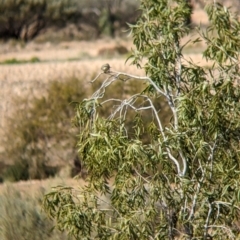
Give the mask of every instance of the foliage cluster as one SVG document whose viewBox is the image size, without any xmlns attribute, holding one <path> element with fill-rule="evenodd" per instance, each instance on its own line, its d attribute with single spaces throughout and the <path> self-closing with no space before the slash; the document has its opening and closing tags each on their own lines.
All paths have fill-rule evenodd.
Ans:
<svg viewBox="0 0 240 240">
<path fill-rule="evenodd" d="M 0 238 L 3 240 L 11 240 L 15 239 L 24 240 L 30 240 L 34 239 L 39 240 L 45 239 L 52 240 L 71 239 L 70 237 L 68 238 L 65 233 L 60 232 L 56 230 L 52 230 L 53 224 L 47 217 L 42 210 L 40 204 L 42 196 L 45 192 L 38 193 L 36 197 L 28 196 L 26 193 L 20 192 L 16 189 L 12 187 L 8 186 L 0 196 Z"/>
<path fill-rule="evenodd" d="M 197 29 L 198 38 L 190 42 L 197 43 L 202 40 L 206 45 L 206 49 L 202 52 L 202 56 L 209 61 L 210 67 L 205 68 L 184 57 L 183 50 L 187 44 L 182 44 L 182 38 L 189 34 L 190 28 L 186 23 L 192 12 L 186 0 L 141 0 L 142 13 L 135 25 L 130 25 L 132 32 L 135 48 L 130 58 L 136 66 L 145 69 L 146 77 L 133 76 L 127 73 L 108 71 L 105 79 L 91 97 L 81 102 L 77 107 L 76 118 L 79 128 L 78 151 L 89 173 L 88 185 L 77 192 L 71 188 L 58 188 L 46 195 L 43 202 L 44 208 L 60 229 L 65 229 L 77 239 L 232 239 L 238 239 L 240 235 L 239 221 L 240 209 L 240 153 L 239 149 L 240 135 L 240 89 L 239 84 L 240 22 L 228 9 L 215 1 L 206 5 L 205 9 L 211 25 L 205 30 Z M 110 95 L 108 99 L 102 99 L 114 83 L 119 81 L 125 83 L 131 80 L 137 85 L 144 80 L 146 86 L 144 90 L 127 96 L 123 99 L 115 98 Z M 172 116 L 168 124 L 164 126 L 160 112 L 154 100 L 163 101 L 163 98 L 167 103 Z M 99 113 L 105 104 L 112 105 L 112 110 L 107 118 L 103 118 Z M 143 128 L 142 112 L 147 112 L 150 119 L 148 126 Z M 150 141 L 144 141 L 144 134 L 150 135 Z M 129 119 L 132 123 L 131 129 L 126 126 Z M 92 82 L 95 83 L 99 78 L 99 74 Z"/>
</svg>

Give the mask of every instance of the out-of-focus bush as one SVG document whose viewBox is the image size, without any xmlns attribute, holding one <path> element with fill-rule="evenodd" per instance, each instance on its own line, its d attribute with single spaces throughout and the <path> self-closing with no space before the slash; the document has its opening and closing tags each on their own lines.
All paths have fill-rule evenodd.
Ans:
<svg viewBox="0 0 240 240">
<path fill-rule="evenodd" d="M 107 33 L 114 36 L 116 32 L 121 32 L 123 28 L 126 28 L 126 22 L 133 22 L 137 15 L 137 10 L 138 4 L 136 0 L 126 1 L 127 0 L 115 1 L 109 1 L 101 0 L 97 1 L 59 0 L 2 0 L 0 3 L 0 38 L 5 39 L 13 38 L 27 41 L 32 39 L 48 29 L 51 29 L 52 35 L 56 31 L 74 23 L 76 32 L 81 32 L 81 38 L 93 38 L 98 37 L 103 33 Z M 70 34 L 72 38 L 75 33 L 71 32 Z"/>
<path fill-rule="evenodd" d="M 7 187 L 5 191 L 0 195 L 0 240 L 16 240 L 14 239 L 22 240 L 40 240 L 45 239 L 52 240 L 56 240 L 71 239 L 65 235 L 67 234 L 61 232 L 57 230 L 52 230 L 53 226 L 52 221 L 48 220 L 46 214 L 41 210 L 41 206 L 40 204 L 42 196 L 44 192 L 35 197 L 29 196 L 18 191 L 14 188 Z"/>
<path fill-rule="evenodd" d="M 52 26 L 62 27 L 66 25 L 66 22 L 73 22 L 80 17 L 80 12 L 75 7 L 76 1 L 70 0 L 29 0 L 2 0 L 0 3 L 0 37 L 6 39 L 12 38 L 25 40 L 26 41 L 32 39 L 38 35 L 42 30 Z"/>
<path fill-rule="evenodd" d="M 7 162 L 10 166 L 6 168 L 3 174 L 4 180 L 16 181 L 29 179 L 40 179 L 55 175 L 58 171 L 60 166 L 68 164 L 76 155 L 75 149 L 76 141 L 76 132 L 72 125 L 71 120 L 74 115 L 74 102 L 82 100 L 86 93 L 85 88 L 79 80 L 75 78 L 71 78 L 63 82 L 56 81 L 51 82 L 45 94 L 40 92 L 43 96 L 30 98 L 24 97 L 15 99 L 15 105 L 11 117 L 8 118 L 5 130 L 5 137 L 3 143 L 5 153 L 3 157 L 3 161 Z"/>
</svg>

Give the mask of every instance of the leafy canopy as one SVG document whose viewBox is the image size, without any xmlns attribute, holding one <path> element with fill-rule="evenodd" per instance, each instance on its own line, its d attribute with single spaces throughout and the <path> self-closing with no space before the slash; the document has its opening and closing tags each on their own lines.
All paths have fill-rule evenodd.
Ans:
<svg viewBox="0 0 240 240">
<path fill-rule="evenodd" d="M 209 61 L 207 67 L 198 65 L 187 59 L 184 50 L 187 45 L 182 44 L 182 38 L 189 35 L 191 29 L 187 22 L 191 15 L 191 9 L 186 0 L 141 0 L 141 15 L 135 25 L 130 25 L 135 47 L 129 59 L 139 68 L 144 68 L 147 77 L 139 77 L 125 73 L 112 71 L 105 73 L 106 79 L 95 93 L 88 99 L 83 100 L 76 109 L 76 119 L 79 130 L 78 152 L 88 171 L 88 184 L 77 192 L 72 188 L 57 188 L 45 196 L 43 206 L 60 229 L 66 229 L 77 239 L 235 239 L 240 236 L 238 217 L 240 213 L 240 189 L 239 185 L 240 157 L 239 147 L 240 131 L 239 50 L 240 23 L 225 7 L 215 2 L 205 6 L 211 25 L 204 30 L 198 29 L 199 38 L 190 42 L 196 46 L 200 40 L 207 45 L 201 56 Z M 134 81 L 136 85 L 143 81 L 147 86 L 140 92 L 120 99 L 112 98 L 104 99 L 105 93 L 111 89 L 111 84 L 117 81 L 129 82 Z M 171 112 L 169 124 L 164 124 L 157 101 L 166 101 Z M 111 102 L 112 110 L 108 118 L 103 118 L 97 113 Z M 126 126 L 131 110 L 136 114 L 133 118 L 131 114 L 132 127 Z M 142 117 L 147 111 L 148 117 L 147 125 Z M 98 80 L 98 75 L 92 82 Z"/>
</svg>

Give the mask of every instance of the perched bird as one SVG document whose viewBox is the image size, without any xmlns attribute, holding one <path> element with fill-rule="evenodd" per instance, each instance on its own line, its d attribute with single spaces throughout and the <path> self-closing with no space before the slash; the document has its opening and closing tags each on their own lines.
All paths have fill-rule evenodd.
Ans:
<svg viewBox="0 0 240 240">
<path fill-rule="evenodd" d="M 105 64 L 101 67 L 101 70 L 105 73 L 109 73 L 110 71 L 110 65 L 107 63 Z"/>
</svg>

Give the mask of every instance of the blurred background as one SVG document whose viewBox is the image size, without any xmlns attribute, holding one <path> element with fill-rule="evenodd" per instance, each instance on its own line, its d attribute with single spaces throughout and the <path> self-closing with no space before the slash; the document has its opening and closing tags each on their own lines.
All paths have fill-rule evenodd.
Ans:
<svg viewBox="0 0 240 240">
<path fill-rule="evenodd" d="M 66 239 L 66 233 L 50 232 L 52 225 L 41 210 L 40 202 L 43 195 L 53 186 L 59 184 L 82 185 L 87 175 L 78 156 L 76 147 L 78 130 L 74 125 L 74 117 L 76 104 L 91 95 L 100 85 L 101 79 L 94 84 L 88 84 L 100 71 L 102 64 L 109 63 L 114 70 L 142 76 L 144 71 L 125 62 L 131 51 L 134 47 L 127 24 L 134 24 L 141 13 L 138 9 L 139 5 L 139 0 L 0 0 L 0 203 L 0 239 Z M 203 8 L 207 1 L 201 0 L 187 0 L 193 11 L 192 17 L 188 22 L 193 28 L 201 24 L 202 29 L 208 27 L 208 20 Z M 145 86 L 137 85 L 130 81 L 127 86 L 117 83 L 112 86 L 110 91 L 106 93 L 106 97 L 120 98 L 141 90 Z M 204 43 L 199 43 L 197 47 L 190 44 L 185 50 L 185 54 L 190 58 L 203 65 L 208 65 L 203 60 L 201 54 L 204 48 Z M 240 0 L 223 0 L 218 2 L 232 7 L 232 11 L 239 15 L 240 7 Z M 162 110 L 162 118 L 168 120 L 169 116 L 167 107 L 164 102 L 158 105 Z M 110 109 L 106 109 L 100 114 L 105 117 L 110 113 Z M 183 42 L 194 36 L 194 31 Z M 74 179 L 77 175 L 78 180 Z"/>
</svg>

